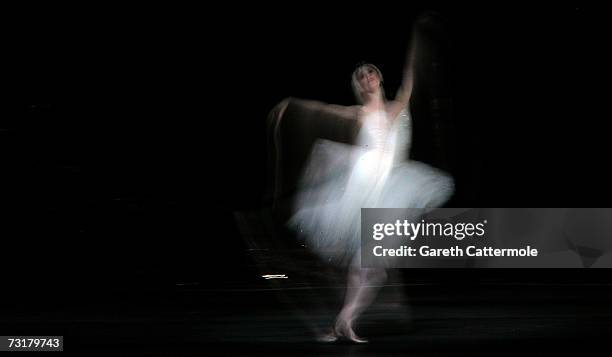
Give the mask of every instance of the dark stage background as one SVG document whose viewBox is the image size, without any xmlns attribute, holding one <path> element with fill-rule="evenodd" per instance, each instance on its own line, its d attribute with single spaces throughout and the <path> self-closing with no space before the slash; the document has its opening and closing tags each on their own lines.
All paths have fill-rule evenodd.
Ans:
<svg viewBox="0 0 612 357">
<path fill-rule="evenodd" d="M 93 292 L 103 300 L 107 290 L 175 289 L 178 284 L 223 285 L 249 281 L 257 277 L 234 221 L 234 211 L 259 209 L 267 204 L 266 119 L 270 108 L 287 96 L 351 105 L 350 76 L 353 66 L 363 59 L 379 65 L 387 79 L 388 93 L 397 88 L 414 18 L 423 10 L 435 10 L 442 27 L 432 35 L 441 50 L 440 84 L 452 139 L 445 148 L 452 158 L 450 166 L 459 187 L 453 204 L 458 207 L 606 207 L 611 200 L 610 175 L 604 170 L 610 146 L 601 114 L 594 114 L 590 103 L 596 92 L 587 73 L 593 72 L 589 58 L 596 57 L 596 35 L 581 9 L 562 6 L 540 9 L 518 6 L 454 6 L 382 4 L 378 3 L 331 9 L 322 4 L 248 5 L 229 4 L 222 8 L 150 8 L 78 9 L 75 16 L 62 15 L 43 9 L 21 12 L 22 21 L 16 32 L 26 35 L 15 40 L 16 66 L 9 68 L 16 76 L 22 103 L 5 115 L 0 126 L 1 166 L 3 185 L 3 266 L 8 276 L 2 284 L 6 301 L 77 298 L 82 291 Z M 609 281 L 602 271 L 576 270 L 527 272 L 515 270 L 461 272 L 462 279 L 585 281 Z M 428 158 L 428 139 L 415 133 L 421 145 L 417 157 Z M 444 279 L 450 275 L 424 270 L 421 279 Z"/>
</svg>

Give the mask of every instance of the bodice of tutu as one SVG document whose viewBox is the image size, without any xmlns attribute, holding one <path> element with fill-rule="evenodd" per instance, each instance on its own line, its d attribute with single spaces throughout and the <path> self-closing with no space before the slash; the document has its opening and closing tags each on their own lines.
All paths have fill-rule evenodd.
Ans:
<svg viewBox="0 0 612 357">
<path fill-rule="evenodd" d="M 407 111 L 403 110 L 395 120 L 391 120 L 385 111 L 382 110 L 369 113 L 363 118 L 363 124 L 358 136 L 357 144 L 365 149 L 374 151 L 381 155 L 384 160 L 389 160 L 394 163 L 398 163 L 405 160 L 409 154 L 411 138 L 411 128 L 410 117 Z"/>
</svg>

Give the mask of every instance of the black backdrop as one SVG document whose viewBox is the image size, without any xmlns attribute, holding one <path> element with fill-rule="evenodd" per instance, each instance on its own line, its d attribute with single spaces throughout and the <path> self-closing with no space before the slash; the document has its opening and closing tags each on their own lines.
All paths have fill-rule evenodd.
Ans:
<svg viewBox="0 0 612 357">
<path fill-rule="evenodd" d="M 471 207 L 602 207 L 608 205 L 610 176 L 604 169 L 610 144 L 605 138 L 602 119 L 590 109 L 592 87 L 585 74 L 592 72 L 583 56 L 594 52 L 583 9 L 559 6 L 550 8 L 412 5 L 394 2 L 334 7 L 304 2 L 300 4 L 266 5 L 226 4 L 220 8 L 149 7 L 90 9 L 30 9 L 19 14 L 23 19 L 15 31 L 23 36 L 15 40 L 16 76 L 22 104 L 4 118 L 0 133 L 6 213 L 2 234 L 11 289 L 37 286 L 90 287 L 172 286 L 181 281 L 221 283 L 251 274 L 231 212 L 261 208 L 266 184 L 266 115 L 283 97 L 292 96 L 348 105 L 353 103 L 349 80 L 353 64 L 365 59 L 380 66 L 391 88 L 397 86 L 414 18 L 423 10 L 434 10 L 445 27 L 438 39 L 445 42 L 444 61 L 452 105 L 454 173 L 460 185 L 456 205 Z"/>
</svg>

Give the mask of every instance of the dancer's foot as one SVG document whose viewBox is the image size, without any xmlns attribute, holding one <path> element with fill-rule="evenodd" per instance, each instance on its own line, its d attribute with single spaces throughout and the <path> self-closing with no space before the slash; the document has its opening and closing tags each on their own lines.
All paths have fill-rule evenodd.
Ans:
<svg viewBox="0 0 612 357">
<path fill-rule="evenodd" d="M 368 340 L 360 337 L 355 333 L 352 327 L 352 321 L 342 319 L 338 319 L 335 324 L 334 331 L 335 335 L 339 337 L 343 337 L 354 343 L 362 344 L 364 343 L 368 343 Z"/>
<path fill-rule="evenodd" d="M 330 343 L 334 342 L 338 340 L 338 336 L 336 333 L 335 329 L 331 328 L 333 329 L 330 329 L 326 332 L 317 333 L 316 338 L 318 342 L 326 343 Z"/>
</svg>

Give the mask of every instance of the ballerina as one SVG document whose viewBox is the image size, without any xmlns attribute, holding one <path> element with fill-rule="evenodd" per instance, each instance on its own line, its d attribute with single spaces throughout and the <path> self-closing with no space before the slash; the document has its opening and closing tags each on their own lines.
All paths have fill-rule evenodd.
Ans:
<svg viewBox="0 0 612 357">
<path fill-rule="evenodd" d="M 300 188 L 293 206 L 293 214 L 287 223 L 304 239 L 304 244 L 327 262 L 348 268 L 347 287 L 343 305 L 328 333 L 319 336 L 320 341 L 335 341 L 339 338 L 345 338 L 356 343 L 368 342 L 355 333 L 355 322 L 375 299 L 380 288 L 388 277 L 384 268 L 363 268 L 361 264 L 360 243 L 360 208 L 407 208 L 428 209 L 442 206 L 450 197 L 455 189 L 451 175 L 426 164 L 409 159 L 412 129 L 409 105 L 413 88 L 413 74 L 417 40 L 415 30 L 403 74 L 402 83 L 394 99 L 386 99 L 381 71 L 374 64 L 364 63 L 357 66 L 352 75 L 352 87 L 359 105 L 350 107 L 334 106 L 314 102 L 290 100 L 285 101 L 272 112 L 280 118 L 291 103 L 295 103 L 312 112 L 331 113 L 342 118 L 355 118 L 359 128 L 355 145 L 320 139 L 315 142 L 300 180 Z"/>
</svg>

